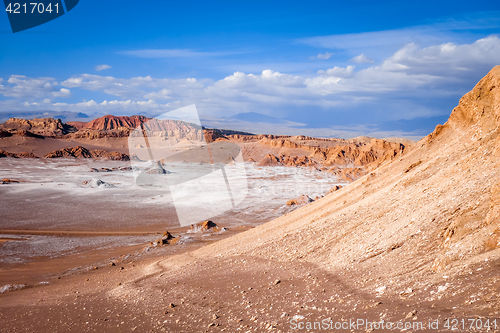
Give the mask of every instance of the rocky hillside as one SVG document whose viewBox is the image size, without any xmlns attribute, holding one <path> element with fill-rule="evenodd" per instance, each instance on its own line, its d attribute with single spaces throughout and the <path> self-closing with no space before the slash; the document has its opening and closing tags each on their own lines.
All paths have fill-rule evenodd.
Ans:
<svg viewBox="0 0 500 333">
<path fill-rule="evenodd" d="M 356 166 L 376 167 L 386 161 L 391 160 L 405 151 L 405 146 L 400 143 L 390 142 L 379 139 L 370 139 L 369 143 L 361 142 L 349 142 L 346 140 L 341 140 L 335 139 L 331 140 L 332 146 L 324 148 L 316 145 L 300 144 L 294 142 L 286 139 L 268 139 L 266 138 L 259 141 L 260 144 L 281 148 L 302 149 L 310 153 L 307 157 L 300 159 L 300 162 L 316 161 L 325 166 Z M 274 159 L 286 165 L 294 165 L 295 160 L 290 160 L 289 156 L 281 156 L 278 158 L 274 156 L 266 156 L 266 159 Z M 310 140 L 319 140 L 311 138 Z"/>
<path fill-rule="evenodd" d="M 305 207 L 245 233 L 211 246 L 212 253 L 245 253 L 265 258 L 271 254 L 282 261 L 296 260 L 313 263 L 330 271 L 349 269 L 366 274 L 366 280 L 358 282 L 361 288 L 372 285 L 378 275 L 386 281 L 391 280 L 390 292 L 399 292 L 402 285 L 412 283 L 411 289 L 420 288 L 423 296 L 425 284 L 419 278 L 432 279 L 438 271 L 455 275 L 469 270 L 470 266 L 489 258 L 496 261 L 500 256 L 500 113 L 500 66 L 497 66 L 463 97 L 445 124 L 437 126 L 435 131 L 417 143 L 417 148 L 368 174 L 350 185 Z"/>
<path fill-rule="evenodd" d="M 394 159 L 408 150 L 408 145 L 400 143 L 362 137 L 349 140 L 332 138 L 330 139 L 295 136 L 256 135 L 211 129 L 203 129 L 198 126 L 175 120 L 162 120 L 140 116 L 117 116 L 107 115 L 88 122 L 72 122 L 65 124 L 58 119 L 44 118 L 29 120 L 13 118 L 0 125 L 0 138 L 21 137 L 36 139 L 53 138 L 60 141 L 53 142 L 44 149 L 44 142 L 34 141 L 29 143 L 32 150 L 38 151 L 39 156 L 75 156 L 69 150 L 78 148 L 74 144 L 82 146 L 90 145 L 108 150 L 114 150 L 124 153 L 127 149 L 128 144 L 127 140 L 135 128 L 142 125 L 150 138 L 161 143 L 168 136 L 170 143 L 179 142 L 185 139 L 197 141 L 204 139 L 209 143 L 216 141 L 230 141 L 239 145 L 242 150 L 245 160 L 254 162 L 262 166 L 310 167 L 336 174 L 341 179 L 349 181 L 355 180 L 382 163 Z M 7 151 L 14 147 L 17 152 L 21 144 L 26 146 L 27 142 L 13 139 L 0 147 Z M 76 153 L 75 157 L 83 157 Z"/>
<path fill-rule="evenodd" d="M 240 145 L 242 149 L 244 158 L 261 166 L 311 167 L 338 175 L 340 179 L 352 181 L 364 175 L 371 170 L 376 168 L 385 162 L 394 160 L 412 148 L 409 140 L 401 140 L 406 143 L 397 142 L 397 138 L 391 141 L 362 137 L 347 140 L 334 138 L 315 138 L 303 136 L 246 135 L 230 135 L 216 140 L 229 140 Z"/>
<path fill-rule="evenodd" d="M 77 132 L 77 129 L 67 124 L 62 123 L 61 119 L 45 118 L 37 118 L 29 120 L 16 118 L 10 118 L 7 122 L 0 124 L 0 130 L 13 134 L 26 135 L 26 133 L 31 134 L 35 134 L 46 137 L 60 137 L 69 133 Z"/>
<path fill-rule="evenodd" d="M 94 130 L 98 130 L 102 131 L 122 129 L 131 129 L 135 128 L 139 126 L 143 123 L 149 120 L 149 118 L 142 116 L 135 115 L 133 116 L 119 116 L 108 115 L 95 119 L 85 124 L 81 129 Z"/>
<path fill-rule="evenodd" d="M 45 155 L 44 158 L 99 158 L 115 160 L 128 161 L 129 155 L 116 152 L 111 152 L 104 150 L 97 149 L 91 150 L 81 146 L 76 146 L 78 147 L 73 147 L 56 150 Z"/>
<path fill-rule="evenodd" d="M 186 138 L 193 140 L 201 140 L 203 135 L 201 128 L 181 121 L 173 120 L 161 120 L 154 118 L 149 118 L 142 116 L 117 116 L 107 115 L 83 124 L 74 124 L 80 128 L 76 133 L 68 135 L 67 138 L 80 139 L 88 139 L 90 140 L 108 138 L 114 139 L 119 138 L 128 138 L 134 129 L 142 125 L 148 136 L 155 137 L 166 137 L 180 140 Z M 213 131 L 205 131 L 206 140 L 211 142 L 222 135 Z"/>
<path fill-rule="evenodd" d="M 336 332 L 341 330 L 334 323 L 346 324 L 347 330 L 359 332 L 387 331 L 428 332 L 446 332 L 499 331 L 500 306 L 500 67 L 496 67 L 462 98 L 446 123 L 437 127 L 433 133 L 416 143 L 413 149 L 384 163 L 356 181 L 296 210 L 265 224 L 191 252 L 159 259 L 134 271 L 124 283 L 123 273 L 107 287 L 106 298 L 96 294 L 94 285 L 88 290 L 87 303 L 107 309 L 112 303 L 120 310 L 137 305 L 128 315 L 132 322 L 146 305 L 153 317 L 145 322 L 165 323 L 169 331 L 266 331 L 289 332 L 293 330 L 319 331 L 315 323 L 332 323 L 323 330 Z M 350 322 L 368 321 L 378 326 L 350 326 Z M 395 325 L 387 329 L 379 329 L 384 322 Z M 457 329 L 453 329 L 453 320 L 457 320 Z M 81 315 L 79 310 L 71 319 Z"/>
<path fill-rule="evenodd" d="M 157 289 L 169 286 L 168 294 L 180 299 L 186 315 L 181 324 L 201 330 L 201 326 L 188 319 L 215 303 L 227 317 L 219 319 L 217 315 L 207 327 L 222 325 L 243 330 L 249 327 L 290 331 L 291 320 L 301 323 L 331 318 L 335 322 L 349 323 L 350 319 L 362 318 L 379 323 L 384 322 L 423 323 L 423 328 L 409 331 L 448 332 L 446 320 L 467 318 L 489 320 L 490 330 L 499 330 L 490 324 L 500 315 L 500 165 L 500 66 L 495 68 L 462 98 L 446 123 L 416 144 L 416 148 L 383 165 L 349 185 L 335 191 L 325 197 L 263 225 L 189 253 L 158 261 L 144 268 L 142 272 L 125 285 L 116 287 L 107 294 L 116 302 L 128 297 L 144 297 L 148 305 L 157 298 Z M 211 303 L 200 304 L 199 300 L 208 295 Z M 152 310 L 162 314 L 165 308 L 160 305 Z M 363 326 L 361 331 L 372 332 L 373 328 Z M 438 329 L 429 327 L 431 321 L 437 323 Z M 208 281 L 215 281 L 205 290 Z M 461 327 L 457 331 L 472 331 Z"/>
</svg>

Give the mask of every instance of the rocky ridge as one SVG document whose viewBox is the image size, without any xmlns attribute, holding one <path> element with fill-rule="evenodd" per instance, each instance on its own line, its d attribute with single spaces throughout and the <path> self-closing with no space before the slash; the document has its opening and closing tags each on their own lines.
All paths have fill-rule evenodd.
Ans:
<svg viewBox="0 0 500 333">
<path fill-rule="evenodd" d="M 102 142 L 104 148 L 118 147 L 122 150 L 126 145 L 126 140 L 135 128 L 142 125 L 147 134 L 154 140 L 163 140 L 167 137 L 169 142 L 179 142 L 183 140 L 191 140 L 198 141 L 204 138 L 206 142 L 233 142 L 241 147 L 245 160 L 254 161 L 251 154 L 256 151 L 269 152 L 262 156 L 254 156 L 258 166 L 308 167 L 333 173 L 343 180 L 352 181 L 362 176 L 382 163 L 393 159 L 407 151 L 409 146 L 401 143 L 361 137 L 350 140 L 315 138 L 304 136 L 255 135 L 247 134 L 224 134 L 235 131 L 220 131 L 216 129 L 202 129 L 197 126 L 174 120 L 160 120 L 143 116 L 117 116 L 107 115 L 88 122 L 72 122 L 65 124 L 58 119 L 44 118 L 29 120 L 13 118 L 0 125 L 0 139 L 15 136 L 33 139 L 55 138 L 62 141 L 75 141 L 81 145 L 75 147 L 63 148 L 41 153 L 47 158 L 64 157 L 103 158 L 127 160 L 126 154 L 100 149 L 89 150 L 83 146 L 88 143 L 99 146 Z M 21 157 L 26 156 L 16 153 Z"/>
<path fill-rule="evenodd" d="M 90 150 L 82 146 L 77 146 L 75 147 L 66 148 L 54 151 L 49 153 L 44 156 L 46 158 L 102 158 L 107 159 L 114 160 L 129 161 L 129 155 L 116 152 L 111 152 L 103 150 L 98 149 Z"/>
<path fill-rule="evenodd" d="M 10 118 L 7 122 L 0 124 L 0 130 L 13 134 L 20 133 L 19 135 L 30 133 L 45 137 L 61 137 L 69 133 L 73 133 L 77 131 L 76 128 L 64 123 L 59 119 L 47 118 L 35 118 L 30 120 L 15 118 Z"/>
</svg>

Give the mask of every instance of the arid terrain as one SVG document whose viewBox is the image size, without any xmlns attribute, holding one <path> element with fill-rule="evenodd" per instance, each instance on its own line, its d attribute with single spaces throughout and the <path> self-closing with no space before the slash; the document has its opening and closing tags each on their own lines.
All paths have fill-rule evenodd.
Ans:
<svg viewBox="0 0 500 333">
<path fill-rule="evenodd" d="M 287 170 L 298 170 L 306 183 L 311 171 L 335 190 L 295 209 L 304 198 L 283 193 L 258 200 L 259 195 L 248 201 L 248 210 L 265 202 L 270 210 L 281 214 L 254 220 L 250 217 L 228 227 L 228 234 L 220 233 L 232 214 L 215 220 L 217 227 L 202 225 L 189 230 L 201 240 L 183 245 L 179 234 L 168 235 L 144 249 L 140 242 L 129 243 L 128 255 L 114 253 L 110 238 L 98 254 L 87 251 L 79 252 L 92 259 L 81 263 L 70 255 L 52 259 L 64 261 L 74 260 L 75 270 L 46 269 L 54 261 L 35 261 L 1 270 L 2 278 L 41 268 L 51 272 L 48 280 L 12 283 L 0 296 L 1 332 L 129 332 L 240 332 L 342 331 L 363 332 L 392 330 L 410 332 L 485 331 L 500 332 L 500 184 L 498 163 L 500 155 L 500 66 L 495 68 L 462 98 L 446 123 L 418 142 L 412 143 L 360 138 L 349 140 L 224 134 L 214 130 L 204 132 L 211 142 L 226 140 L 238 143 L 257 187 L 250 187 L 250 194 L 265 184 L 256 179 L 277 177 Z M 52 126 L 54 135 L 30 123 L 22 129 L 15 120 L 4 124 L 0 149 L 10 154 L 45 156 L 54 151 L 79 145 L 95 154 L 79 149 L 51 155 L 86 157 L 100 169 L 106 163 L 123 163 L 127 158 L 125 134 L 130 128 L 119 119 L 94 129 L 94 123 Z M 55 197 L 60 206 L 54 215 L 39 208 L 43 229 L 73 232 L 110 230 L 109 238 L 120 230 L 138 238 L 140 231 L 162 232 L 171 227 L 150 216 L 136 228 L 128 223 L 137 219 L 132 216 L 120 226 L 120 216 L 104 216 L 108 223 L 93 222 L 73 200 L 86 194 Z M 41 179 L 23 179 L 26 159 L 0 158 L 1 168 L 19 182 L 0 185 L 3 204 L 2 215 L 8 212 L 9 219 L 2 218 L 2 229 L 35 229 L 37 221 L 30 221 L 30 204 L 13 213 L 23 186 L 40 186 Z M 63 176 L 71 178 L 53 182 L 48 191 L 62 192 L 56 186 L 68 187 L 72 193 L 94 189 L 80 187 L 87 171 L 74 171 Z M 99 192 L 126 190 L 118 169 L 109 173 L 118 188 L 98 188 Z M 64 223 L 44 216 L 56 216 L 67 206 L 76 207 Z M 53 162 L 48 158 L 33 162 L 66 168 L 65 162 Z M 47 194 L 27 188 L 28 196 L 46 198 Z M 104 200 L 97 200 L 92 212 L 101 212 L 99 205 L 112 205 Z M 23 214 L 23 224 L 15 225 L 16 214 Z M 148 193 L 138 201 L 143 205 L 152 194 Z M 19 231 L 14 237 L 25 237 L 27 232 Z M 238 218 L 245 213 L 231 212 Z M 89 164 L 81 164 L 88 171 Z"/>
<path fill-rule="evenodd" d="M 1 273 L 0 284 L 4 292 L 22 286 L 32 285 L 66 272 L 108 260 L 110 251 L 118 256 L 141 250 L 167 230 L 175 234 L 180 241 L 175 246 L 182 247 L 187 243 L 219 239 L 271 220 L 325 195 L 332 189 L 338 189 L 385 161 L 395 158 L 409 146 L 407 141 L 403 144 L 367 138 L 350 140 L 243 134 L 225 130 L 199 129 L 178 121 L 164 121 L 138 116 L 126 117 L 106 116 L 86 123 L 78 122 L 63 123 L 60 119 L 43 118 L 27 120 L 13 118 L 0 125 L 0 168 L 3 181 L 0 232 L 2 239 L 0 250 Z M 228 211 L 209 216 L 224 232 L 201 235 L 186 234 L 186 228 L 180 227 L 170 191 L 163 186 L 141 186 L 134 177 L 148 166 L 134 153 L 140 153 L 133 143 L 130 149 L 129 135 L 139 126 L 147 126 L 150 135 L 149 143 L 184 142 L 196 146 L 208 141 L 215 155 L 202 157 L 197 154 L 182 154 L 172 161 L 162 164 L 168 174 L 158 176 L 171 182 L 210 168 L 209 159 L 217 158 L 218 150 L 233 146 L 241 150 L 244 161 L 244 185 L 248 190 L 242 202 Z M 26 264 L 35 264 L 52 269 L 33 270 L 26 268 Z M 190 193 L 195 210 L 200 204 L 200 198 Z M 210 188 L 216 186 L 207 182 L 204 186 L 209 196 L 213 195 Z M 79 257 L 77 265 L 64 257 Z M 23 278 L 14 273 L 23 270 Z"/>
</svg>

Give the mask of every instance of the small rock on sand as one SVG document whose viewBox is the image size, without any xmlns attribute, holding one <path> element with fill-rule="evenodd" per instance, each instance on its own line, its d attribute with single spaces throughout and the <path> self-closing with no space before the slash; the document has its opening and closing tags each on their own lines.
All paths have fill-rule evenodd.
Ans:
<svg viewBox="0 0 500 333">
<path fill-rule="evenodd" d="M 115 185 L 103 181 L 99 179 L 90 179 L 82 182 L 81 186 L 83 187 L 90 188 L 114 188 L 117 186 L 113 186 Z"/>
<path fill-rule="evenodd" d="M 207 221 L 200 222 L 192 225 L 191 224 L 189 232 L 191 233 L 195 232 L 212 231 L 217 231 L 218 229 L 217 224 L 209 220 L 205 220 Z"/>
<path fill-rule="evenodd" d="M 19 183 L 19 181 L 6 178 L 5 178 L 1 181 L 1 184 L 18 183 Z"/>
<path fill-rule="evenodd" d="M 313 199 L 305 195 L 301 195 L 300 197 L 293 199 L 290 200 L 285 204 L 290 207 L 290 206 L 301 205 L 309 203 L 314 201 Z"/>
<path fill-rule="evenodd" d="M 169 241 L 174 238 L 167 230 L 163 235 L 162 238 L 158 239 L 155 243 L 157 245 L 162 245 L 169 244 Z"/>
</svg>

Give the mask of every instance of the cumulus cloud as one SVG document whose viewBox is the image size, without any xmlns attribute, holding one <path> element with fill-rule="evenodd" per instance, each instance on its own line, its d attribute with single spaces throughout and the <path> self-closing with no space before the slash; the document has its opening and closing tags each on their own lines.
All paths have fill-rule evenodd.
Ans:
<svg viewBox="0 0 500 333">
<path fill-rule="evenodd" d="M 317 73 L 320 75 L 324 75 L 340 77 L 340 78 L 347 77 L 351 77 L 354 72 L 354 66 L 348 66 L 344 68 L 342 67 L 335 66 L 335 67 L 325 70 L 319 70 Z"/>
<path fill-rule="evenodd" d="M 58 90 L 60 91 L 54 91 L 52 94 L 52 96 L 57 97 L 70 97 L 71 95 L 70 89 L 62 88 Z"/>
<path fill-rule="evenodd" d="M 81 74 L 83 75 L 70 78 L 60 83 L 62 86 L 70 88 L 79 88 L 92 91 L 101 91 L 107 94 L 124 98 L 133 98 L 138 99 L 142 98 L 149 93 L 156 93 L 165 97 L 165 92 L 161 93 L 162 88 L 174 91 L 178 94 L 192 90 L 201 90 L 204 86 L 204 82 L 196 80 L 195 78 L 179 79 L 159 79 L 149 76 L 143 77 L 121 78 L 117 78 L 110 76 L 104 76 L 88 74 Z"/>
<path fill-rule="evenodd" d="M 157 114 L 172 110 L 180 106 L 178 103 L 171 104 L 167 103 L 158 103 L 152 100 L 142 100 L 138 101 L 130 100 L 105 100 L 101 102 L 96 102 L 94 99 L 89 101 L 84 101 L 76 103 L 64 103 L 60 102 L 52 104 L 55 110 L 66 110 L 71 109 L 80 112 L 93 112 L 97 111 L 101 113 L 130 114 L 144 113 Z"/>
<path fill-rule="evenodd" d="M 473 71 L 479 68 L 487 68 L 500 63 L 499 57 L 500 51 L 500 39 L 494 35 L 478 40 L 471 44 L 466 44 L 458 45 L 454 43 L 446 43 L 423 48 L 414 43 L 409 43 L 400 49 L 383 63 L 382 68 L 389 71 L 405 72 L 411 74 L 421 74 L 423 73 L 431 75 L 453 75 Z"/>
<path fill-rule="evenodd" d="M 67 89 L 57 89 L 58 83 L 54 78 L 46 77 L 32 78 L 21 75 L 11 75 L 4 85 L 0 85 L 0 93 L 6 97 L 11 97 L 30 100 L 41 99 L 48 97 L 71 97 L 71 92 Z M 0 83 L 4 82 L 3 79 Z"/>
<path fill-rule="evenodd" d="M 97 65 L 95 68 L 96 71 L 100 71 L 112 68 L 112 67 L 106 64 L 101 64 L 103 65 Z"/>
<path fill-rule="evenodd" d="M 172 99 L 172 91 L 168 89 L 161 89 L 160 91 L 147 93 L 148 94 L 144 95 L 144 98 L 158 100 L 158 99 L 162 100 L 167 99 Z"/>
<path fill-rule="evenodd" d="M 86 112 L 90 110 L 103 113 L 130 114 L 139 112 L 160 113 L 185 105 L 194 103 L 202 113 L 219 116 L 227 116 L 243 112 L 257 112 L 287 119 L 288 114 L 296 117 L 294 121 L 305 122 L 312 119 L 319 119 L 323 122 L 346 118 L 347 110 L 353 114 L 352 121 L 364 121 L 381 119 L 388 120 L 440 115 L 452 109 L 440 109 L 440 102 L 447 98 L 455 101 L 492 67 L 498 64 L 500 51 L 500 39 L 494 35 L 468 44 L 445 43 L 424 47 L 414 43 L 409 43 L 401 47 L 379 64 L 359 69 L 354 66 L 336 66 L 320 70 L 315 73 L 295 75 L 270 69 L 257 73 L 245 73 L 237 71 L 217 81 L 197 78 L 176 79 L 145 77 L 118 78 L 110 76 L 86 74 L 76 75 L 58 83 L 54 78 L 31 78 L 14 74 L 7 79 L 0 78 L 0 94 L 13 100 L 0 102 L 0 107 L 12 109 L 48 109 Z M 71 96 L 74 89 L 79 91 L 79 96 L 87 96 L 87 101 L 74 100 L 64 103 L 55 99 Z M 322 112 L 323 118 L 311 117 L 312 112 Z M 111 97 L 103 99 L 100 94 L 106 94 Z"/>
<path fill-rule="evenodd" d="M 361 64 L 366 64 L 375 62 L 374 61 L 374 60 L 370 58 L 363 54 L 361 54 L 357 56 L 350 59 L 350 61 Z"/>
<path fill-rule="evenodd" d="M 322 54 L 321 53 L 317 55 L 317 59 L 327 60 L 331 58 L 330 57 L 334 54 L 333 53 L 325 52 L 326 53 Z"/>
</svg>

